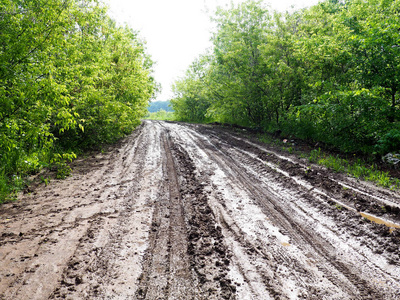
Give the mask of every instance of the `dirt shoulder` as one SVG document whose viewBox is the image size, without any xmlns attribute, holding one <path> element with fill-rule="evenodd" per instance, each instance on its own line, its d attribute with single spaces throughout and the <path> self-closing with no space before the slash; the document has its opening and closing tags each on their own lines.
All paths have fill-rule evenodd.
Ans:
<svg viewBox="0 0 400 300">
<path fill-rule="evenodd" d="M 330 172 L 297 157 L 284 155 L 241 134 L 236 134 L 219 126 L 179 124 L 146 120 L 132 135 L 109 151 L 77 162 L 72 177 L 37 187 L 32 193 L 24 195 L 17 201 L 0 206 L 0 299 L 398 299 L 400 295 L 400 206 L 400 195 Z"/>
</svg>

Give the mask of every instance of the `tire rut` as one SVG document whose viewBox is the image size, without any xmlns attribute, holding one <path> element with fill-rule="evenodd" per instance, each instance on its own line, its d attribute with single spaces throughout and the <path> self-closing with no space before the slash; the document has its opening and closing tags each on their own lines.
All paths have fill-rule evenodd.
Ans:
<svg viewBox="0 0 400 300">
<path fill-rule="evenodd" d="M 163 133 L 160 138 L 163 146 L 163 171 L 166 182 L 165 195 L 157 201 L 153 215 L 149 249 L 146 254 L 145 260 L 144 271 L 141 276 L 138 291 L 136 295 L 137 299 L 170 299 L 174 298 L 179 299 L 190 299 L 191 295 L 200 293 L 197 291 L 193 291 L 193 285 L 196 286 L 190 267 L 190 263 L 186 253 L 188 246 L 186 227 L 183 214 L 182 199 L 180 195 L 177 175 L 175 169 L 175 165 L 167 138 Z"/>
<path fill-rule="evenodd" d="M 198 147 L 204 151 L 210 159 L 214 160 L 219 167 L 235 184 L 239 184 L 256 202 L 280 229 L 283 234 L 290 236 L 290 238 L 303 252 L 311 254 L 312 259 L 317 262 L 320 273 L 324 273 L 329 280 L 334 286 L 339 287 L 350 297 L 356 299 L 386 299 L 387 295 L 378 290 L 370 285 L 370 282 L 359 275 L 359 269 L 349 265 L 337 258 L 335 246 L 311 229 L 302 224 L 297 221 L 290 215 L 291 211 L 287 211 L 286 204 L 281 203 L 282 196 L 276 193 L 273 188 L 267 186 L 242 166 L 249 162 L 243 162 L 234 152 L 229 144 L 221 143 L 221 139 L 212 137 L 206 138 L 199 133 L 189 132 L 189 137 L 182 138 L 182 143 L 186 140 L 190 139 L 195 140 Z M 283 296 L 279 294 L 279 287 L 272 294 L 273 297 L 280 298 Z M 228 231 L 232 231 L 232 226 L 224 226 Z M 315 291 L 308 285 L 310 295 Z M 244 236 L 243 233 L 237 233 L 236 236 Z M 217 201 L 223 202 L 223 198 Z M 282 260 L 289 260 L 285 258 Z"/>
<path fill-rule="evenodd" d="M 158 201 L 153 217 L 149 248 L 144 259 L 145 263 L 143 272 L 140 279 L 140 287 L 136 295 L 137 299 L 186 299 L 234 299 L 233 292 L 235 288 L 225 277 L 229 263 L 226 247 L 222 242 L 221 228 L 217 227 L 207 203 L 207 198 L 200 183 L 198 183 L 194 174 L 195 168 L 192 162 L 183 149 L 171 143 L 168 132 L 162 136 L 161 142 L 164 146 L 164 158 L 163 167 L 167 184 L 166 195 Z M 160 277 L 165 279 L 160 281 Z"/>
<path fill-rule="evenodd" d="M 133 134 L 105 153 L 98 153 L 76 162 L 72 178 L 40 186 L 30 194 L 23 195 L 20 201 L 0 206 L 0 299 L 172 299 L 218 300 L 226 299 L 400 299 L 400 230 L 365 221 L 358 212 L 365 211 L 398 222 L 400 195 L 369 187 L 292 157 L 288 157 L 258 143 L 250 137 L 213 126 L 146 121 Z M 350 208 L 339 207 L 342 202 Z"/>
</svg>

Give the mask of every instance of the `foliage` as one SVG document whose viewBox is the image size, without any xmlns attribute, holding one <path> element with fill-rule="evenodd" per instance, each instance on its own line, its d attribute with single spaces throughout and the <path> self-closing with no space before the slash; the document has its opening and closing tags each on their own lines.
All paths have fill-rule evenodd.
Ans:
<svg viewBox="0 0 400 300">
<path fill-rule="evenodd" d="M 208 91 L 206 88 L 207 83 L 204 81 L 205 75 L 200 71 L 205 68 L 205 66 L 209 64 L 209 57 L 204 56 L 197 60 L 196 60 L 186 72 L 186 77 L 176 81 L 173 87 L 173 90 L 175 94 L 175 98 L 171 100 L 171 105 L 174 111 L 175 118 L 182 121 L 186 121 L 203 122 L 207 120 L 207 111 L 210 106 Z"/>
<path fill-rule="evenodd" d="M 355 177 L 356 178 L 364 179 L 375 183 L 380 186 L 395 189 L 400 189 L 400 179 L 391 178 L 388 172 L 384 172 L 377 169 L 376 165 L 367 163 L 359 159 L 352 162 L 346 159 L 340 158 L 337 156 L 328 155 L 321 151 L 320 147 L 319 150 L 315 149 L 310 152 L 309 161 L 317 164 L 322 165 L 336 172 L 343 172 Z"/>
<path fill-rule="evenodd" d="M 162 110 L 160 110 L 156 112 L 150 113 L 145 116 L 145 119 L 156 120 L 163 120 L 174 121 L 175 119 L 175 117 L 174 112 L 169 111 L 168 113 L 167 111 L 160 109 Z"/>
<path fill-rule="evenodd" d="M 400 151 L 400 130 L 398 129 L 392 129 L 383 136 L 378 142 L 375 148 L 378 152 L 378 153 L 385 154 L 394 151 Z"/>
<path fill-rule="evenodd" d="M 208 113 L 218 121 L 236 123 L 247 126 L 258 126 L 265 123 L 265 119 L 268 118 L 271 109 L 265 101 L 266 93 L 262 86 L 266 70 L 263 66 L 259 46 L 266 42 L 266 30 L 268 30 L 270 18 L 266 8 L 262 7 L 261 2 L 248 1 L 230 9 L 219 8 L 214 19 L 218 29 L 211 38 L 214 44 L 213 57 L 210 61 L 209 74 L 209 84 L 212 101 Z"/>
<path fill-rule="evenodd" d="M 400 26 L 400 0 L 357 0 L 345 1 L 327 0 L 306 9 L 284 14 L 268 11 L 260 1 L 248 1 L 226 9 L 219 8 L 213 18 L 216 25 L 212 38 L 213 48 L 209 54 L 200 57 L 200 63 L 196 62 L 190 67 L 186 76 L 175 83 L 175 97 L 171 102 L 176 110 L 178 119 L 188 121 L 219 121 L 260 128 L 272 131 L 280 130 L 286 134 L 314 141 L 319 141 L 345 152 L 377 153 L 381 155 L 400 149 L 398 134 L 400 126 L 400 37 L 398 33 Z"/>
<path fill-rule="evenodd" d="M 59 153 L 70 153 L 105 142 L 111 142 L 130 132 L 139 122 L 146 112 L 148 101 L 153 95 L 156 86 L 151 75 L 152 63 L 136 33 L 128 28 L 118 27 L 107 15 L 106 8 L 95 0 L 61 0 L 13 1 L 8 0 L 0 2 L 0 103 L 0 187 L 1 191 L 17 182 L 14 178 L 21 178 L 51 164 Z M 2 200 L 9 191 L 1 192 Z"/>
</svg>

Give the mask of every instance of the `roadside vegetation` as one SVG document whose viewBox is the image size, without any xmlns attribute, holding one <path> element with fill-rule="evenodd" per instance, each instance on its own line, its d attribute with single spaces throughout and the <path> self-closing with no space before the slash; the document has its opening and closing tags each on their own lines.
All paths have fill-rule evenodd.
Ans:
<svg viewBox="0 0 400 300">
<path fill-rule="evenodd" d="M 170 101 L 152 101 L 149 103 L 148 112 L 150 112 L 151 113 L 161 111 L 159 110 L 163 110 L 167 112 L 171 112 L 173 111 L 170 105 Z"/>
<path fill-rule="evenodd" d="M 292 136 L 315 144 L 321 143 L 344 154 L 355 153 L 364 157 L 369 155 L 376 162 L 389 153 L 398 153 L 400 149 L 400 34 L 400 1 L 394 0 L 327 0 L 309 8 L 282 14 L 270 11 L 259 1 L 250 1 L 228 8 L 219 8 L 213 18 L 216 29 L 212 36 L 213 48 L 193 62 L 183 78 L 174 83 L 175 96 L 171 101 L 177 120 L 196 122 L 216 122 L 234 124 L 269 132 L 281 132 L 283 136 Z M 378 177 L 356 167 L 353 174 L 368 179 Z M 319 158 L 319 162 L 336 167 L 339 163 L 329 158 Z M 382 184 L 388 186 L 387 179 L 378 179 Z M 342 161 L 343 169 L 352 169 Z"/>
<path fill-rule="evenodd" d="M 362 155 L 332 151 L 332 149 L 322 148 L 317 146 L 313 147 L 309 143 L 299 140 L 293 140 L 283 139 L 268 133 L 264 133 L 262 134 L 258 134 L 258 140 L 266 144 L 268 144 L 290 154 L 292 154 L 300 158 L 306 159 L 311 163 L 317 164 L 325 167 L 335 172 L 345 173 L 355 178 L 369 181 L 374 183 L 378 186 L 389 188 L 393 190 L 400 190 L 400 180 L 399 176 L 391 176 L 390 171 L 396 171 L 395 173 L 399 173 L 391 165 L 382 165 L 382 162 L 377 162 L 374 156 Z"/>
<path fill-rule="evenodd" d="M 145 117 L 145 119 L 155 120 L 174 121 L 175 121 L 175 117 L 174 112 L 168 111 L 166 111 L 162 109 L 156 112 L 149 112 Z"/>
<path fill-rule="evenodd" d="M 70 171 L 67 162 L 75 158 L 81 152 L 101 144 L 113 142 L 129 133 L 140 123 L 140 119 L 147 113 L 148 102 L 157 88 L 152 76 L 152 61 L 137 33 L 126 27 L 120 27 L 108 17 L 106 7 L 94 0 L 74 1 L 57 0 L 19 1 L 5 0 L 0 5 L 0 165 L 0 203 L 12 197 L 13 193 L 25 186 L 27 176 L 36 173 L 44 167 L 54 168 L 60 178 L 67 176 Z"/>
<path fill-rule="evenodd" d="M 173 111 L 170 105 L 170 101 L 153 101 L 149 103 L 148 112 L 146 116 L 145 115 L 145 119 L 158 120 L 162 120 L 173 121 L 175 120 L 175 116 Z"/>
<path fill-rule="evenodd" d="M 311 151 L 309 158 L 310 162 L 319 164 L 324 166 L 336 172 L 346 173 L 358 179 L 361 179 L 373 182 L 380 186 L 387 188 L 394 189 L 400 189 L 400 179 L 391 177 L 388 171 L 382 171 L 376 163 L 372 162 L 368 162 L 359 158 L 357 158 L 350 160 L 336 156 L 324 153 L 320 148 Z"/>
</svg>

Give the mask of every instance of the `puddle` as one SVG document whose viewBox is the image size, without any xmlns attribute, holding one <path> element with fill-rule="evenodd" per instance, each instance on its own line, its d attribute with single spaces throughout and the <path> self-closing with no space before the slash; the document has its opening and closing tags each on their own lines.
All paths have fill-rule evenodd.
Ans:
<svg viewBox="0 0 400 300">
<path fill-rule="evenodd" d="M 400 207 L 399 205 L 393 202 L 377 196 L 367 193 L 359 189 L 352 186 L 346 184 L 340 181 L 336 180 L 332 178 L 328 178 L 331 180 L 337 183 L 343 187 L 347 189 L 351 189 L 352 190 L 363 195 L 365 195 L 385 204 L 391 206 L 395 206 Z"/>
<path fill-rule="evenodd" d="M 306 188 L 310 191 L 312 190 L 318 194 L 324 196 L 333 201 L 337 204 L 350 210 L 356 212 L 356 209 L 341 202 L 331 197 L 322 191 L 309 184 L 309 183 L 298 178 L 290 176 L 286 171 L 280 169 L 275 165 L 266 161 L 264 161 L 254 155 L 238 149 L 240 151 L 249 155 L 255 159 L 259 160 L 271 168 L 282 174 L 287 177 L 292 179 L 298 184 Z M 400 229 L 400 225 L 390 221 L 371 215 L 367 213 L 360 213 L 362 217 L 363 217 L 377 224 L 381 224 L 385 225 L 390 228 L 390 233 L 393 233 L 396 229 Z M 282 245 L 286 247 L 291 245 Z M 351 188 L 355 190 L 354 188 L 350 187 Z M 338 182 L 340 184 L 344 185 Z"/>
<path fill-rule="evenodd" d="M 369 214 L 367 213 L 360 213 L 362 217 L 363 217 L 377 224 L 385 225 L 390 228 L 390 229 L 391 234 L 394 230 L 399 229 L 400 229 L 400 225 L 383 219 Z"/>
</svg>

